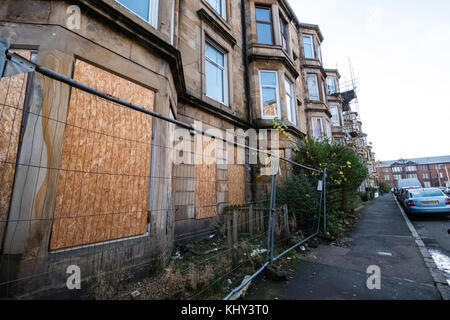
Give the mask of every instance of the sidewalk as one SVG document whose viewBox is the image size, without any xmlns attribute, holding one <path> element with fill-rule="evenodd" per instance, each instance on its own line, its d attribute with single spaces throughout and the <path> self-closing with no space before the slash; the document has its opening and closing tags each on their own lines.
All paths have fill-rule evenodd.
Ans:
<svg viewBox="0 0 450 320">
<path fill-rule="evenodd" d="M 403 300 L 440 300 L 441 298 L 428 269 L 400 211 L 392 195 L 385 195 L 363 209 L 361 218 L 356 229 L 347 236 L 351 239 L 351 245 L 347 248 L 324 245 L 320 246 L 307 256 L 295 263 L 294 270 L 294 278 L 287 282 L 276 282 L 259 280 L 255 282 L 246 299 L 278 300 L 326 300 L 330 299 L 347 300 L 372 299 Z M 368 275 L 365 270 L 372 265 L 378 265 L 381 270 L 381 290 L 369 290 L 366 285 Z"/>
</svg>

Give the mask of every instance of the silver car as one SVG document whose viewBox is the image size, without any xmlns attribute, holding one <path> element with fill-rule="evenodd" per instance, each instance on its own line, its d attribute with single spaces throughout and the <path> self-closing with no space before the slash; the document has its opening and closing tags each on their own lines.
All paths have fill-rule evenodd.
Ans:
<svg viewBox="0 0 450 320">
<path fill-rule="evenodd" d="M 407 195 L 404 200 L 403 204 L 408 214 L 416 214 L 439 213 L 445 213 L 450 214 L 450 198 L 445 194 L 438 188 L 423 188 L 419 189 L 409 190 Z"/>
</svg>

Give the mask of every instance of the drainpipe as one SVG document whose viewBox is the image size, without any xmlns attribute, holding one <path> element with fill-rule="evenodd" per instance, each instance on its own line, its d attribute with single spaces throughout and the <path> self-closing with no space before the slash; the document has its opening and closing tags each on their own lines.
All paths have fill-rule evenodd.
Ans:
<svg viewBox="0 0 450 320">
<path fill-rule="evenodd" d="M 242 34 L 242 49 L 244 69 L 244 86 L 246 101 L 246 107 L 249 119 L 250 126 L 253 126 L 253 119 L 251 109 L 250 81 L 249 76 L 249 63 L 248 58 L 247 41 L 248 43 L 247 34 L 247 30 L 246 7 L 246 0 L 241 0 L 241 12 Z"/>
</svg>

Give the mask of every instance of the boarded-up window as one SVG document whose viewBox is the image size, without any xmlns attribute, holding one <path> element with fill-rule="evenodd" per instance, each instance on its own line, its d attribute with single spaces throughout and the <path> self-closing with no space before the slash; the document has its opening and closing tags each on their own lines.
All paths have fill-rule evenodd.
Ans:
<svg viewBox="0 0 450 320">
<path fill-rule="evenodd" d="M 147 115 L 72 88 L 64 140 L 57 192 L 51 243 L 51 249 L 58 249 L 145 234 L 147 229 L 147 210 L 152 128 L 152 117 Z M 143 107 L 149 110 L 153 110 L 154 92 L 150 90 L 86 63 L 78 60 L 75 65 L 74 79 L 87 85 Z"/>
<path fill-rule="evenodd" d="M 13 76 L 2 78 L 0 82 L 0 180 L 0 247 L 2 246 L 3 234 L 8 214 L 13 185 L 17 159 L 17 155 L 23 112 L 28 74 L 24 73 Z M 31 51 L 25 50 L 11 50 L 10 52 L 16 53 L 29 60 L 31 57 Z"/>
<path fill-rule="evenodd" d="M 203 219 L 217 216 L 217 196 L 216 183 L 217 177 L 216 146 L 216 142 L 214 139 L 204 136 L 198 137 L 198 143 L 202 143 L 198 148 L 203 151 L 195 154 L 196 159 L 195 170 L 195 207 L 196 219 Z"/>
<path fill-rule="evenodd" d="M 228 164 L 228 185 L 229 201 L 229 205 L 240 205 L 245 204 L 245 189 L 244 170 L 244 166 L 242 163 L 244 149 L 240 148 L 234 147 L 234 154 L 228 156 L 229 161 L 230 159 L 230 164 Z M 240 159 L 240 161 L 237 160 Z"/>
</svg>

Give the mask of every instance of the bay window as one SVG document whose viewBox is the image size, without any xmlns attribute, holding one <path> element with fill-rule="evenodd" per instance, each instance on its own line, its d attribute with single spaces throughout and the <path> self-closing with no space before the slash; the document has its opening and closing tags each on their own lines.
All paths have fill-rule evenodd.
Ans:
<svg viewBox="0 0 450 320">
<path fill-rule="evenodd" d="M 336 92 L 335 78 L 331 76 L 328 77 L 327 78 L 327 82 L 328 94 L 331 95 L 336 93 Z"/>
<path fill-rule="evenodd" d="M 282 18 L 280 18 L 280 24 L 281 40 L 281 44 L 284 50 L 288 51 L 288 23 Z"/>
</svg>

